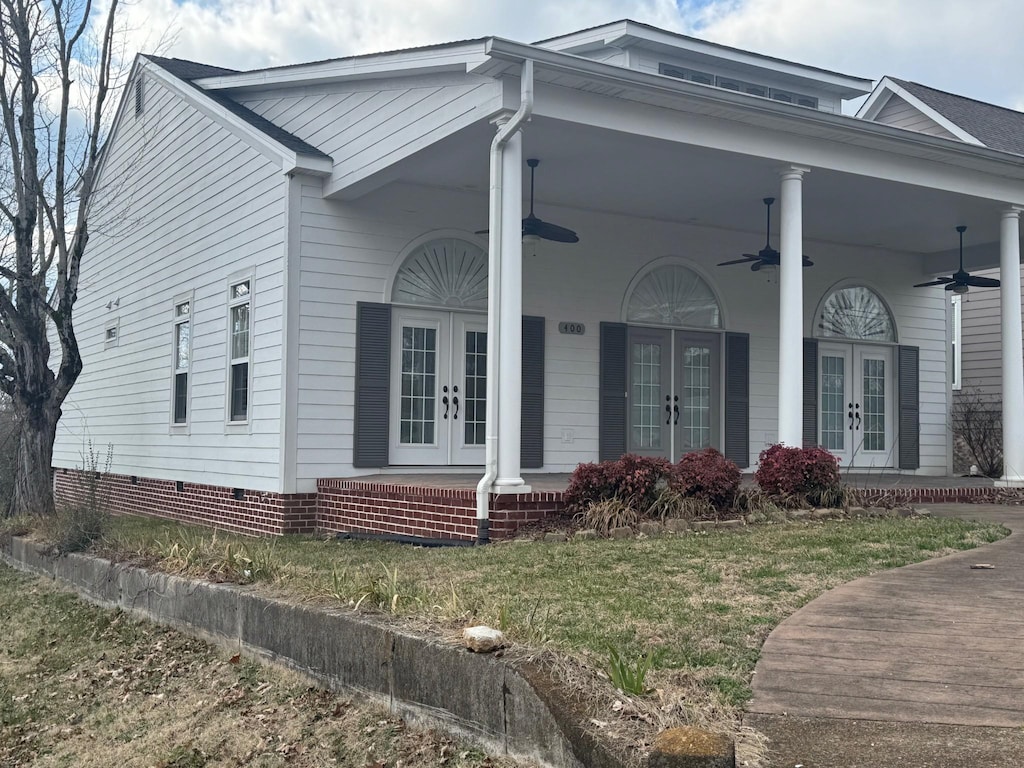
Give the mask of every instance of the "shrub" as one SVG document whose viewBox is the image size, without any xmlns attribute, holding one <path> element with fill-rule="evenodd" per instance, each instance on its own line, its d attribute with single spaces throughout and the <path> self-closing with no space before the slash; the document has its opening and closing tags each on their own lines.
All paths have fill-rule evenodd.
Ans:
<svg viewBox="0 0 1024 768">
<path fill-rule="evenodd" d="M 756 482 L 763 491 L 773 497 L 800 497 L 812 504 L 818 504 L 825 498 L 834 497 L 836 490 L 841 487 L 837 458 L 822 448 L 800 448 L 774 445 L 761 452 L 759 459 L 759 467 L 755 474 Z"/>
<path fill-rule="evenodd" d="M 704 450 L 685 454 L 676 465 L 673 480 L 673 487 L 683 496 L 705 500 L 718 510 L 729 508 L 732 504 L 741 481 L 741 471 L 737 465 L 712 447 Z"/>
<path fill-rule="evenodd" d="M 637 512 L 645 512 L 655 502 L 661 489 L 665 488 L 674 470 L 668 459 L 657 457 L 644 457 L 633 454 L 626 454 L 616 461 L 608 461 L 597 464 L 588 463 L 579 465 L 571 476 L 564 498 L 566 509 L 570 512 L 583 515 L 593 503 L 617 499 Z"/>
<path fill-rule="evenodd" d="M 69 501 L 59 507 L 55 516 L 43 522 L 42 536 L 50 542 L 57 554 L 82 551 L 101 538 L 107 526 L 110 514 L 107 508 L 109 489 L 109 474 L 113 456 L 113 446 L 109 443 L 101 466 L 101 459 L 90 440 L 83 467 L 75 476 L 74 485 Z"/>
<path fill-rule="evenodd" d="M 954 396 L 951 414 L 952 428 L 955 436 L 966 449 L 972 462 L 978 467 L 981 474 L 991 477 L 999 477 L 1003 474 L 1002 447 L 1002 414 L 1000 402 L 975 389 L 963 391 Z"/>
</svg>

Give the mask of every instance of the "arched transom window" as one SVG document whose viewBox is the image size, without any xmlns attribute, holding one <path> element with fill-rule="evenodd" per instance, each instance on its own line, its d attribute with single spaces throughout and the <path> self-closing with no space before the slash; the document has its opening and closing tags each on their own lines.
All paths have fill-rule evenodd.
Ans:
<svg viewBox="0 0 1024 768">
<path fill-rule="evenodd" d="M 487 306 L 488 262 L 486 253 L 479 246 L 464 240 L 449 237 L 429 241 L 415 248 L 407 257 L 396 275 L 392 291 L 392 301 L 398 303 L 452 308 L 485 310 Z"/>
<path fill-rule="evenodd" d="M 626 315 L 627 322 L 641 323 L 693 328 L 722 328 L 721 311 L 717 300 L 709 285 L 693 270 L 679 264 L 669 264 L 657 267 L 645 275 L 637 284 L 630 295 Z"/>
<path fill-rule="evenodd" d="M 864 286 L 852 286 L 835 290 L 828 297 L 823 306 L 818 327 L 819 335 L 824 337 L 885 342 L 896 342 L 896 332 L 893 319 L 886 305 L 874 291 Z"/>
</svg>

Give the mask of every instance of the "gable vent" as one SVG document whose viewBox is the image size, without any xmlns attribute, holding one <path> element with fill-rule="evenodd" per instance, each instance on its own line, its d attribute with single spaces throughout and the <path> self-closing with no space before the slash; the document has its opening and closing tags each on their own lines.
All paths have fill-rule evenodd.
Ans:
<svg viewBox="0 0 1024 768">
<path fill-rule="evenodd" d="M 134 111 L 136 116 L 141 115 L 144 110 L 144 81 L 140 74 L 134 85 Z"/>
</svg>

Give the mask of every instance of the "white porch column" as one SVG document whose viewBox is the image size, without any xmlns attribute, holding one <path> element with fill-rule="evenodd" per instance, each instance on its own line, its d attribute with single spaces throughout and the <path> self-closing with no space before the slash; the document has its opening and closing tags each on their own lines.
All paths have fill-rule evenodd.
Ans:
<svg viewBox="0 0 1024 768">
<path fill-rule="evenodd" d="M 1002 370 L 1002 417 L 1004 472 L 1000 484 L 1016 486 L 1024 485 L 1024 350 L 1022 346 L 1021 272 L 1020 265 L 1020 215 L 1023 208 L 1011 207 L 1003 211 L 1001 223 L 1000 266 L 1000 279 Z"/>
<path fill-rule="evenodd" d="M 793 166 L 782 169 L 781 174 L 780 215 L 780 253 L 778 414 L 778 442 L 797 448 L 802 445 L 803 403 L 803 320 L 802 265 L 803 252 L 802 237 L 802 177 L 809 169 Z"/>
<path fill-rule="evenodd" d="M 498 411 L 498 431 L 496 492 L 522 492 L 526 491 L 521 474 L 521 465 L 522 319 L 523 264 L 522 257 L 522 133 L 516 133 L 509 140 L 504 149 L 502 167 L 504 193 L 502 205 L 500 285 L 499 377 L 496 383 Z"/>
</svg>

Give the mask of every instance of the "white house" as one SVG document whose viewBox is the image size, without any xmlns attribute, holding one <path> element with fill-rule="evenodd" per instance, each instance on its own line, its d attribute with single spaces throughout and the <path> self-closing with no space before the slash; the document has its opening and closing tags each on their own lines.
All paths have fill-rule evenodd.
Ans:
<svg viewBox="0 0 1024 768">
<path fill-rule="evenodd" d="M 550 508 L 556 496 L 531 490 L 522 474 L 569 473 L 577 464 L 633 452 L 676 457 L 712 445 L 746 468 L 772 443 L 824 445 L 850 467 L 917 475 L 946 475 L 951 468 L 949 290 L 912 287 L 951 267 L 959 224 L 998 255 L 1003 282 L 1002 333 L 1021 338 L 1019 217 L 1024 200 L 1024 146 L 986 145 L 906 97 L 908 84 L 885 78 L 856 117 L 842 113 L 842 103 L 872 92 L 872 81 L 701 41 L 630 21 L 621 21 L 528 45 L 494 37 L 243 73 L 158 56 L 140 57 L 106 151 L 96 229 L 85 264 L 77 316 L 85 369 L 64 410 L 55 455 L 58 490 L 68 491 L 86 439 L 113 446 L 120 505 L 268 533 L 326 527 L 471 538 L 487 515 L 505 509 L 509 521 Z M 1019 342 L 1004 349 L 1002 367 L 1008 423 L 1024 425 L 1024 370 Z M 1007 443 L 1007 483 L 1024 481 L 1024 443 L 1018 426 Z M 430 495 L 408 475 L 474 477 Z"/>
</svg>

